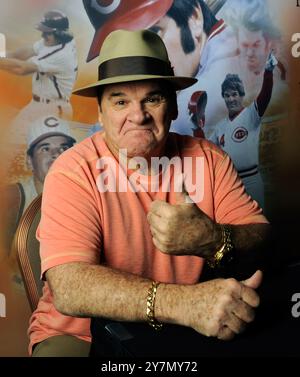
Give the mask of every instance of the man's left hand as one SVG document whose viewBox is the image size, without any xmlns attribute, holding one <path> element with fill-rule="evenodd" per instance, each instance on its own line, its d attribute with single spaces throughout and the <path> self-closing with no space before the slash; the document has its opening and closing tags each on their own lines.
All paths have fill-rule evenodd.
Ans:
<svg viewBox="0 0 300 377">
<path fill-rule="evenodd" d="M 180 204 L 172 205 L 160 200 L 156 200 L 152 202 L 147 217 L 153 237 L 153 243 L 158 249 L 167 254 L 174 255 L 195 255 L 206 258 L 211 257 L 221 245 L 222 241 L 222 234 L 220 225 L 211 220 L 184 192 L 177 196 L 181 197 Z"/>
</svg>

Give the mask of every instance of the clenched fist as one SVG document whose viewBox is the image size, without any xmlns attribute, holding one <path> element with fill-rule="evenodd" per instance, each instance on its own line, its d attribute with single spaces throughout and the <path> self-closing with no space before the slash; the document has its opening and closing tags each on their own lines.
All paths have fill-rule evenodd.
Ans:
<svg viewBox="0 0 300 377">
<path fill-rule="evenodd" d="M 239 281 L 233 278 L 225 279 L 216 279 L 192 285 L 169 285 L 160 287 L 160 292 L 162 299 L 160 305 L 164 307 L 166 302 L 166 294 L 168 294 L 168 307 L 170 311 L 171 323 L 174 323 L 190 327 L 196 331 L 206 336 L 213 337 L 223 340 L 231 340 L 235 335 L 244 331 L 247 325 L 255 319 L 255 308 L 259 306 L 260 300 L 256 290 L 262 282 L 262 272 L 258 270 L 248 279 L 243 281 Z"/>
<path fill-rule="evenodd" d="M 168 254 L 177 255 L 195 255 L 206 258 L 211 256 L 221 246 L 222 240 L 222 236 L 221 227 L 209 218 L 184 192 L 181 196 L 180 204 L 172 205 L 163 201 L 157 200 L 151 203 L 150 209 L 147 216 L 153 238 L 154 245 L 161 251 Z"/>
</svg>

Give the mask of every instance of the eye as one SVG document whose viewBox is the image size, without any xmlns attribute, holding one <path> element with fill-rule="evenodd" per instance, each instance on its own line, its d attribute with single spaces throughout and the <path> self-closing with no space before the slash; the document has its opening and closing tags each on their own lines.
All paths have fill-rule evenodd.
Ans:
<svg viewBox="0 0 300 377">
<path fill-rule="evenodd" d="M 120 100 L 116 100 L 114 103 L 114 106 L 117 107 L 124 107 L 126 105 L 126 101 L 121 99 Z"/>
<path fill-rule="evenodd" d="M 146 103 L 144 104 L 148 104 L 152 105 L 152 104 L 154 105 L 159 104 L 166 101 L 165 97 L 162 95 L 152 95 L 154 96 L 150 96 L 146 98 L 144 102 Z"/>
<path fill-rule="evenodd" d="M 66 150 L 70 148 L 68 145 L 64 145 L 66 146 L 61 146 L 59 149 L 59 153 L 62 153 Z"/>
<path fill-rule="evenodd" d="M 44 146 L 40 149 L 42 153 L 46 153 L 49 152 L 49 147 L 45 146 Z"/>
</svg>

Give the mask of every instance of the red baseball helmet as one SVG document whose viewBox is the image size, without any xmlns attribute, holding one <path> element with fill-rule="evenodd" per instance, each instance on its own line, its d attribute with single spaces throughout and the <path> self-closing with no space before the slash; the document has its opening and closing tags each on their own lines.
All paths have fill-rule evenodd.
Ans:
<svg viewBox="0 0 300 377">
<path fill-rule="evenodd" d="M 203 115 L 201 113 L 205 114 L 204 113 L 207 102 L 207 95 L 206 91 L 197 91 L 193 93 L 188 104 L 188 108 L 190 113 L 193 114 Z"/>
<path fill-rule="evenodd" d="M 98 56 L 103 41 L 110 32 L 119 29 L 133 30 L 146 29 L 155 24 L 161 17 L 165 15 L 172 5 L 173 0 L 105 0 L 83 0 L 84 7 L 91 22 L 95 29 L 95 33 L 87 58 L 87 62 Z"/>
</svg>

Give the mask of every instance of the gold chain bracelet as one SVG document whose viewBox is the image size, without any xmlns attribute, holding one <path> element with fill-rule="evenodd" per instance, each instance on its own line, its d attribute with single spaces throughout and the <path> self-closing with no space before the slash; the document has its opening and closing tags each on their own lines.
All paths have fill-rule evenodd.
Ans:
<svg viewBox="0 0 300 377">
<path fill-rule="evenodd" d="M 157 289 L 160 283 L 155 281 L 153 281 L 150 288 L 149 288 L 147 296 L 147 311 L 146 309 L 147 320 L 148 324 L 152 327 L 157 331 L 161 330 L 163 324 L 156 320 L 154 311 L 156 294 L 157 293 Z"/>
<path fill-rule="evenodd" d="M 207 260 L 207 262 L 210 268 L 217 268 L 221 266 L 222 261 L 224 257 L 229 255 L 231 257 L 228 259 L 233 259 L 232 252 L 234 248 L 232 238 L 232 234 L 230 226 L 222 224 L 221 223 L 222 239 L 222 245 L 219 250 L 216 251 L 214 255 Z"/>
</svg>

